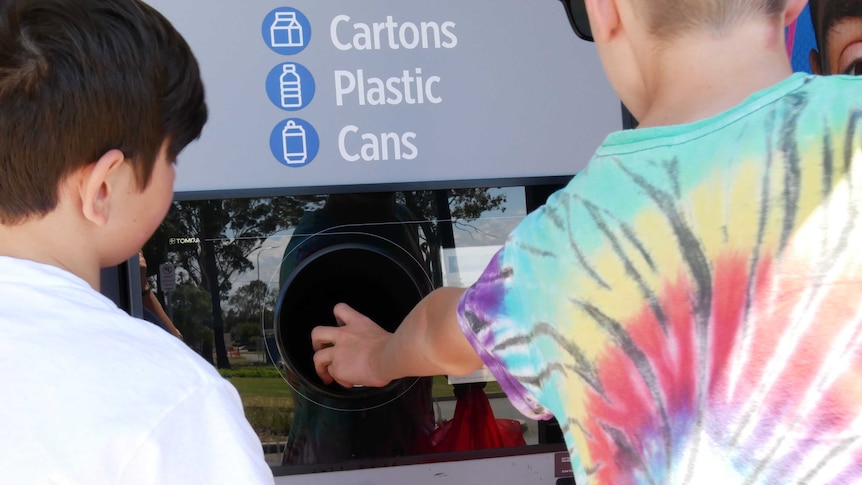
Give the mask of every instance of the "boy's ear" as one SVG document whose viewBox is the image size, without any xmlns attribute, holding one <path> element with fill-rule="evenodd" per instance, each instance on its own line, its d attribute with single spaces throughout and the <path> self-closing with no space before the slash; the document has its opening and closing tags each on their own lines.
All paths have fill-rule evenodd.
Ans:
<svg viewBox="0 0 862 485">
<path fill-rule="evenodd" d="M 819 52 L 815 49 L 811 49 L 809 55 L 809 61 L 811 69 L 813 74 L 817 74 L 819 75 L 823 73 L 822 65 L 821 65 Z"/>
<path fill-rule="evenodd" d="M 96 161 L 91 164 L 83 178 L 80 189 L 81 193 L 83 213 L 86 219 L 99 226 L 106 224 L 110 215 L 111 199 L 117 187 L 113 187 L 116 181 L 112 176 L 125 161 L 125 157 L 122 151 L 114 149 L 107 152 Z"/>
<path fill-rule="evenodd" d="M 592 34 L 595 40 L 602 42 L 610 40 L 614 33 L 620 27 L 620 16 L 617 3 L 617 0 L 585 0 L 585 5 L 589 18 Z"/>
<path fill-rule="evenodd" d="M 784 27 L 788 26 L 794 22 L 798 17 L 801 13 L 804 8 L 808 5 L 808 0 L 790 0 L 787 4 L 784 15 Z"/>
</svg>

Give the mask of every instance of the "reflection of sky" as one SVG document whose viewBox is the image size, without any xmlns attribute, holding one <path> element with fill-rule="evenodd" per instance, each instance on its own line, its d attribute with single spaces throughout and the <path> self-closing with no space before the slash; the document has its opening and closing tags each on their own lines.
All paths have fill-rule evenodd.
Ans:
<svg viewBox="0 0 862 485">
<path fill-rule="evenodd" d="M 514 216 L 505 215 L 496 217 L 485 217 L 474 221 L 466 222 L 456 222 L 454 229 L 456 247 L 471 247 L 491 245 L 500 245 L 504 243 L 506 238 L 511 231 L 523 220 L 523 216 Z"/>
<path fill-rule="evenodd" d="M 506 196 L 505 211 L 497 210 L 485 212 L 480 218 L 474 221 L 456 221 L 454 228 L 455 242 L 457 247 L 472 247 L 490 245 L 501 245 L 507 236 L 522 219 L 526 214 L 525 192 L 523 187 L 508 187 L 490 190 L 491 196 L 502 194 Z"/>
<path fill-rule="evenodd" d="M 269 285 L 270 288 L 278 288 L 279 269 L 283 256 L 284 250 L 290 239 L 293 229 L 289 229 L 275 234 L 265 240 L 261 247 L 265 248 L 269 247 L 273 249 L 262 250 L 260 256 L 260 262 L 261 280 Z M 257 277 L 256 272 L 252 275 L 246 273 L 242 275 L 242 279 L 248 278 L 253 280 Z M 256 265 L 257 259 L 257 252 L 253 252 L 250 258 Z M 241 285 L 245 283 L 238 283 Z"/>
<path fill-rule="evenodd" d="M 490 189 L 492 197 L 503 193 L 506 197 L 505 210 L 485 211 L 479 219 L 472 221 L 456 221 L 454 231 L 456 246 L 462 247 L 497 246 L 502 245 L 508 235 L 526 214 L 525 192 L 523 186 Z M 260 245 L 262 249 L 253 251 L 248 258 L 255 266 L 260 261 L 260 279 L 272 288 L 278 288 L 279 269 L 284 252 L 293 232 L 292 228 L 272 235 Z M 239 275 L 233 281 L 233 289 L 235 290 L 258 278 L 257 268 Z"/>
</svg>

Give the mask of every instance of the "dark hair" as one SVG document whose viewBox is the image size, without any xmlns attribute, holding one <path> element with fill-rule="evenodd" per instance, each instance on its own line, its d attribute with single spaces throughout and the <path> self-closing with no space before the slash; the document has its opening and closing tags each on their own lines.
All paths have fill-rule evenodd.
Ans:
<svg viewBox="0 0 862 485">
<path fill-rule="evenodd" d="M 197 63 L 187 43 L 166 19 L 153 8 L 138 0 L 1 0 L 0 5 L 0 223 L 13 224 L 48 213 L 56 207 L 60 182 L 75 170 L 95 161 L 110 149 L 120 149 L 133 165 L 139 189 L 147 187 L 160 148 L 167 139 L 169 158 L 174 159 L 185 146 L 199 136 L 207 117 L 203 88 Z"/>
<path fill-rule="evenodd" d="M 822 48 L 821 45 L 822 41 L 821 34 L 820 21 L 818 17 L 819 13 L 820 0 L 809 0 L 809 11 L 813 27 L 814 34 L 816 43 L 819 49 Z"/>
<path fill-rule="evenodd" d="M 818 49 L 820 49 L 822 56 L 826 48 L 826 42 L 828 37 L 826 34 L 834 25 L 843 19 L 850 17 L 858 17 L 862 16 L 862 2 L 859 0 L 809 0 L 809 5 L 812 22 Z"/>
</svg>

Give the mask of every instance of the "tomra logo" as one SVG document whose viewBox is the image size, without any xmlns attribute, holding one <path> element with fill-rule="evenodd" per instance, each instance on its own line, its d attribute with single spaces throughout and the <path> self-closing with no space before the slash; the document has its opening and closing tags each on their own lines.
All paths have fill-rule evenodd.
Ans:
<svg viewBox="0 0 862 485">
<path fill-rule="evenodd" d="M 169 238 L 169 244 L 172 245 L 199 244 L 201 243 L 200 238 L 194 237 L 190 237 L 186 238 Z"/>
</svg>

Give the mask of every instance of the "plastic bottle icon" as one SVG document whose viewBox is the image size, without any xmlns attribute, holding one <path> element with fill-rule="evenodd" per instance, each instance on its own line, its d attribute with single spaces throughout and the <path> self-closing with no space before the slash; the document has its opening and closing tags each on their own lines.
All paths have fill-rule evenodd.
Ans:
<svg viewBox="0 0 862 485">
<path fill-rule="evenodd" d="M 301 165 L 306 163 L 308 157 L 307 150 L 307 143 L 305 129 L 292 120 L 288 120 L 285 126 L 282 133 L 284 162 L 289 165 Z"/>
<path fill-rule="evenodd" d="M 280 85 L 280 92 L 281 106 L 284 108 L 298 108 L 302 107 L 303 101 L 302 95 L 301 80 L 300 76 L 296 71 L 296 65 L 292 64 L 284 64 L 282 67 L 282 73 L 279 79 Z"/>
<path fill-rule="evenodd" d="M 302 25 L 298 22 L 295 12 L 276 12 L 275 19 L 270 28 L 270 42 L 272 47 L 300 47 L 304 46 L 304 34 Z"/>
</svg>

